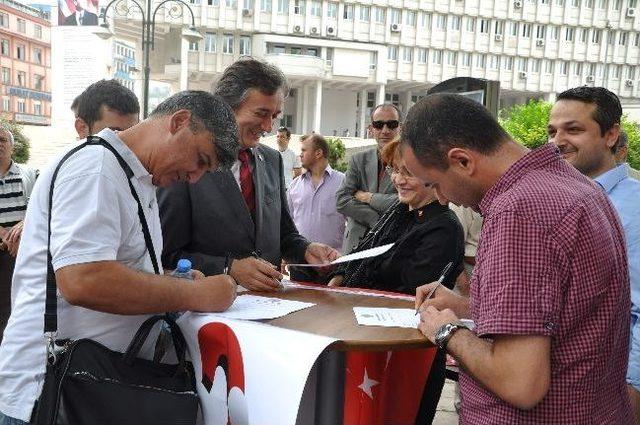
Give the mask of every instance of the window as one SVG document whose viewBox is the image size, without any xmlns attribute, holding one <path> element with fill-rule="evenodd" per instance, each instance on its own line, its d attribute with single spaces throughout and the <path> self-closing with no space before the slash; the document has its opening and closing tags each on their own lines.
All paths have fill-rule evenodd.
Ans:
<svg viewBox="0 0 640 425">
<path fill-rule="evenodd" d="M 625 45 L 627 44 L 628 34 L 627 32 L 620 32 L 618 42 L 619 45 Z"/>
<path fill-rule="evenodd" d="M 251 55 L 251 37 L 249 36 L 241 36 L 239 40 L 239 54 L 242 55 Z"/>
<path fill-rule="evenodd" d="M 450 25 L 450 29 L 454 31 L 460 31 L 461 25 L 461 17 L 459 16 L 453 15 L 452 17 L 451 15 Z"/>
<path fill-rule="evenodd" d="M 26 33 L 26 22 L 24 19 L 18 18 L 17 19 L 17 28 L 18 32 L 25 33 Z"/>
<path fill-rule="evenodd" d="M 11 111 L 11 107 L 10 98 L 3 98 L 3 110 L 6 111 Z"/>
<path fill-rule="evenodd" d="M 617 65 L 611 65 L 610 72 L 610 78 L 617 79 L 621 78 L 620 77 L 620 67 Z"/>
<path fill-rule="evenodd" d="M 227 8 L 237 8 L 237 4 L 236 0 L 225 0 L 225 4 Z"/>
<path fill-rule="evenodd" d="M 580 0 L 571 0 L 571 5 L 574 7 L 580 7 Z"/>
<path fill-rule="evenodd" d="M 319 57 L 318 53 L 318 49 L 314 47 L 309 47 L 308 49 L 307 47 L 306 55 L 309 56 Z"/>
<path fill-rule="evenodd" d="M 443 51 L 441 50 L 434 50 L 433 53 L 432 59 L 432 63 L 440 65 L 442 64 Z"/>
<path fill-rule="evenodd" d="M 413 60 L 413 48 L 411 47 L 404 47 L 403 50 L 403 61 L 406 62 L 411 63 Z"/>
<path fill-rule="evenodd" d="M 575 63 L 574 66 L 574 75 L 577 76 L 581 76 L 582 74 L 583 68 L 582 63 Z"/>
<path fill-rule="evenodd" d="M 446 28 L 447 20 L 447 16 L 445 15 L 440 14 L 436 14 L 436 29 L 443 30 L 447 29 Z"/>
<path fill-rule="evenodd" d="M 253 0 L 243 0 L 243 9 L 249 10 L 253 10 Z"/>
<path fill-rule="evenodd" d="M 34 115 L 42 115 L 42 105 L 39 103 L 34 103 L 33 106 L 33 111 Z"/>
<path fill-rule="evenodd" d="M 566 76 L 568 74 L 569 62 L 567 61 L 560 61 L 560 75 Z"/>
<path fill-rule="evenodd" d="M 627 69 L 626 78 L 632 80 L 636 79 L 635 78 L 635 67 L 633 66 L 628 66 Z"/>
<path fill-rule="evenodd" d="M 615 32 L 611 31 L 610 31 L 608 32 L 607 33 L 607 40 L 608 44 L 609 44 L 613 45 L 615 40 Z"/>
<path fill-rule="evenodd" d="M 411 27 L 416 27 L 417 19 L 417 13 L 414 11 L 409 11 L 406 11 L 405 20 L 405 25 Z"/>
<path fill-rule="evenodd" d="M 302 48 L 300 47 L 291 47 L 290 50 L 290 54 L 297 55 L 302 55 Z"/>
<path fill-rule="evenodd" d="M 392 24 L 400 24 L 401 22 L 401 11 L 400 9 L 392 8 L 391 11 L 390 19 Z"/>
<path fill-rule="evenodd" d="M 330 2 L 328 3 L 327 16 L 330 18 L 337 18 L 338 8 L 338 3 L 334 2 Z"/>
<path fill-rule="evenodd" d="M 518 34 L 518 29 L 519 25 L 518 22 L 509 22 L 508 29 L 508 34 L 511 36 L 517 36 Z"/>
<path fill-rule="evenodd" d="M 471 17 L 467 17 L 466 20 L 466 31 L 469 32 L 475 32 L 476 20 L 476 18 Z"/>
<path fill-rule="evenodd" d="M 361 5 L 360 7 L 359 16 L 360 21 L 367 22 L 371 21 L 370 20 L 370 7 L 365 5 Z"/>
<path fill-rule="evenodd" d="M 550 0 L 541 0 L 541 4 L 550 4 Z"/>
<path fill-rule="evenodd" d="M 471 65 L 471 54 L 467 52 L 462 52 L 461 55 L 461 66 L 466 67 L 470 67 Z"/>
<path fill-rule="evenodd" d="M 9 40 L 5 39 L 2 39 L 1 43 L 0 41 L 0 53 L 5 56 L 8 56 L 10 53 L 9 54 L 10 50 Z"/>
<path fill-rule="evenodd" d="M 559 32 L 560 28 L 557 26 L 551 26 L 550 29 L 550 39 L 553 41 L 558 40 L 559 36 Z"/>
<path fill-rule="evenodd" d="M 634 39 L 634 46 L 636 47 L 640 46 L 640 33 L 636 33 Z"/>
<path fill-rule="evenodd" d="M 503 69 L 511 71 L 513 68 L 513 57 L 504 57 L 502 61 Z"/>
<path fill-rule="evenodd" d="M 556 5 L 561 6 L 565 5 L 564 4 L 564 0 L 557 0 L 555 1 Z"/>
<path fill-rule="evenodd" d="M 199 42 L 195 41 L 196 42 L 191 41 L 193 42 L 189 42 L 189 51 L 198 51 L 199 49 Z"/>
<path fill-rule="evenodd" d="M 620 10 L 621 8 L 622 0 L 613 0 L 613 9 L 616 10 Z"/>
<path fill-rule="evenodd" d="M 37 47 L 33 49 L 33 61 L 37 64 L 43 64 L 43 60 L 42 49 Z"/>
<path fill-rule="evenodd" d="M 602 30 L 597 29 L 592 31 L 592 43 L 596 44 L 600 43 L 601 39 Z"/>
<path fill-rule="evenodd" d="M 430 29 L 431 27 L 431 23 L 432 15 L 429 13 L 424 12 L 420 12 L 420 19 L 421 27 L 423 28 Z"/>
<path fill-rule="evenodd" d="M 34 74 L 34 90 L 41 91 L 45 91 L 44 82 L 44 76 L 36 74 Z"/>
<path fill-rule="evenodd" d="M 426 48 L 418 48 L 418 62 L 421 63 L 427 63 L 428 51 Z"/>
<path fill-rule="evenodd" d="M 531 36 L 531 31 L 532 25 L 528 23 L 523 23 L 522 26 L 521 36 L 524 38 L 530 38 Z"/>
<path fill-rule="evenodd" d="M 217 51 L 217 38 L 215 33 L 206 32 L 205 34 L 204 43 L 205 43 L 204 48 L 205 52 L 209 52 L 214 53 Z"/>
<path fill-rule="evenodd" d="M 271 12 L 272 8 L 272 0 L 261 0 L 261 11 L 264 12 Z"/>
<path fill-rule="evenodd" d="M 388 46 L 388 60 L 395 61 L 397 61 L 398 57 L 398 46 L 396 46 L 390 45 L 392 46 Z"/>
<path fill-rule="evenodd" d="M 554 62 L 551 60 L 545 60 L 544 63 L 544 73 L 547 74 L 553 74 L 554 66 Z"/>
<path fill-rule="evenodd" d="M 352 4 L 346 4 L 344 5 L 343 14 L 343 19 L 348 20 L 353 20 L 354 14 L 354 5 Z"/>
<path fill-rule="evenodd" d="M 485 68 L 486 66 L 486 54 L 476 54 L 475 57 L 475 67 L 478 68 Z"/>
<path fill-rule="evenodd" d="M 539 39 L 545 39 L 546 33 L 546 26 L 544 25 L 536 25 L 536 38 Z"/>
<path fill-rule="evenodd" d="M 25 45 L 23 44 L 18 44 L 16 47 L 16 58 L 20 60 L 26 60 L 25 47 Z"/>
<path fill-rule="evenodd" d="M 39 24 L 34 24 L 34 37 L 40 39 L 42 38 L 42 26 L 38 25 Z"/>
<path fill-rule="evenodd" d="M 289 0 L 278 0 L 277 8 L 277 12 L 282 14 L 286 14 L 289 13 Z"/>
<path fill-rule="evenodd" d="M 500 63 L 500 57 L 496 55 L 489 55 L 489 68 L 495 70 L 499 69 Z"/>
<path fill-rule="evenodd" d="M 26 111 L 26 105 L 25 100 L 19 99 L 17 102 L 17 112 L 21 113 L 25 113 Z"/>
<path fill-rule="evenodd" d="M 530 72 L 533 73 L 538 74 L 540 71 L 540 59 L 531 59 L 530 64 Z"/>
<path fill-rule="evenodd" d="M 487 19 L 481 19 L 480 22 L 480 33 L 487 34 L 489 33 L 490 23 L 491 22 Z"/>
<path fill-rule="evenodd" d="M 574 28 L 567 27 L 566 29 L 565 27 L 565 41 L 567 41 L 572 42 L 574 39 Z"/>
<path fill-rule="evenodd" d="M 370 58 L 369 69 L 371 70 L 375 70 L 377 67 L 378 55 L 377 51 L 371 51 L 370 54 Z"/>
<path fill-rule="evenodd" d="M 516 60 L 517 70 L 520 71 L 525 71 L 527 70 L 528 60 L 525 58 L 519 58 Z"/>
<path fill-rule="evenodd" d="M 607 7 L 607 0 L 598 0 L 598 8 L 601 9 L 606 9 Z"/>
<path fill-rule="evenodd" d="M 375 6 L 374 7 L 375 22 L 377 23 L 384 24 L 385 20 L 385 9 L 381 7 Z"/>
<path fill-rule="evenodd" d="M 495 21 L 494 28 L 494 33 L 497 35 L 503 35 L 504 33 L 504 21 Z"/>
<path fill-rule="evenodd" d="M 300 15 L 304 15 L 305 13 L 305 0 L 294 0 L 294 14 Z"/>
<path fill-rule="evenodd" d="M 594 0 L 585 0 L 585 7 L 591 9 L 595 8 L 594 7 Z"/>
<path fill-rule="evenodd" d="M 594 76 L 596 75 L 596 64 L 592 63 L 589 63 L 587 69 L 587 75 Z"/>
<path fill-rule="evenodd" d="M 223 53 L 228 54 L 234 54 L 233 50 L 234 38 L 233 34 L 224 34 L 223 37 Z"/>
<path fill-rule="evenodd" d="M 1 80 L 3 84 L 11 84 L 11 69 L 6 67 L 2 67 L 1 72 Z"/>
<path fill-rule="evenodd" d="M 580 43 L 586 43 L 588 38 L 588 29 L 584 28 L 580 28 L 578 31 L 579 36 L 578 37 Z"/>
<path fill-rule="evenodd" d="M 8 28 L 9 26 L 9 15 L 6 13 L 0 12 L 0 27 L 3 27 Z"/>
<path fill-rule="evenodd" d="M 454 66 L 458 65 L 457 64 L 457 52 L 449 51 L 447 53 L 447 65 Z"/>
</svg>

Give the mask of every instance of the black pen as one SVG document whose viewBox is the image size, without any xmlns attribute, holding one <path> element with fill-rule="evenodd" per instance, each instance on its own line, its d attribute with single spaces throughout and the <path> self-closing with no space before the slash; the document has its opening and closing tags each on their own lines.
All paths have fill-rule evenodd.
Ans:
<svg viewBox="0 0 640 425">
<path fill-rule="evenodd" d="M 228 252 L 225 258 L 225 261 L 223 269 L 223 274 L 228 275 L 229 275 L 231 266 L 231 264 L 233 261 L 233 260 Z"/>
<path fill-rule="evenodd" d="M 437 285 L 429 292 L 425 298 L 425 301 L 429 299 L 433 296 L 435 292 L 445 279 L 449 271 L 453 265 L 453 262 L 449 262 L 445 267 L 437 281 Z M 416 308 L 416 316 L 419 312 L 419 308 Z"/>
</svg>

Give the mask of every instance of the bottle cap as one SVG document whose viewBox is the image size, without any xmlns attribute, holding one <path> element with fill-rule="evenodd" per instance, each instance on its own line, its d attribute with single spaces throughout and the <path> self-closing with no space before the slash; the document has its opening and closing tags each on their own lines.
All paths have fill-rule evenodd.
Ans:
<svg viewBox="0 0 640 425">
<path fill-rule="evenodd" d="M 191 270 L 192 264 L 190 260 L 186 259 L 180 259 L 177 264 L 176 272 L 184 273 L 187 272 Z"/>
</svg>

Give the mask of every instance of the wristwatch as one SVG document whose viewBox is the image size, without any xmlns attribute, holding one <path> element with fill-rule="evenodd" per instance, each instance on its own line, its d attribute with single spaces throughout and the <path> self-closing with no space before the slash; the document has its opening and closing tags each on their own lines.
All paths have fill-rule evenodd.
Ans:
<svg viewBox="0 0 640 425">
<path fill-rule="evenodd" d="M 454 332 L 461 328 L 463 328 L 471 330 L 471 327 L 467 324 L 461 321 L 458 321 L 449 323 L 443 325 L 438 328 L 435 335 L 435 343 L 438 347 L 444 351 L 446 351 L 446 347 Z"/>
</svg>

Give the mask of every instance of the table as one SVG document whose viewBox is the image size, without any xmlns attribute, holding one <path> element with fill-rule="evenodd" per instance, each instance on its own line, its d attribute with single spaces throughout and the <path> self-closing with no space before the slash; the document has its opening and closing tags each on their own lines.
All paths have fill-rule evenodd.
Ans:
<svg viewBox="0 0 640 425">
<path fill-rule="evenodd" d="M 308 289 L 286 287 L 284 290 L 273 293 L 253 293 L 256 295 L 309 302 L 317 305 L 276 319 L 264 321 L 273 326 L 330 337 L 337 339 L 320 357 L 306 385 L 296 423 L 303 424 L 333 425 L 342 423 L 344 411 L 345 352 L 362 351 L 394 351 L 434 347 L 417 329 L 372 327 L 358 326 L 353 311 L 353 306 L 399 308 L 414 308 L 414 303 L 409 296 L 404 299 L 372 296 L 355 294 L 347 289 L 334 290 L 310 284 Z"/>
</svg>

